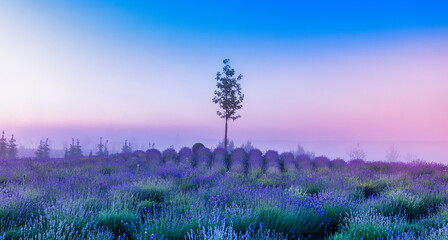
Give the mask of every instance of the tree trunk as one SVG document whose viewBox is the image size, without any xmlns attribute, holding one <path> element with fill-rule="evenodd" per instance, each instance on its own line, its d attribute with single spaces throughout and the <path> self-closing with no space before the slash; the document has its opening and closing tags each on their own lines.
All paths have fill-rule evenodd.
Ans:
<svg viewBox="0 0 448 240">
<path fill-rule="evenodd" d="M 224 143 L 225 153 L 227 157 L 227 131 L 228 127 L 227 122 L 228 119 L 226 117 L 225 124 L 225 136 Z"/>
</svg>

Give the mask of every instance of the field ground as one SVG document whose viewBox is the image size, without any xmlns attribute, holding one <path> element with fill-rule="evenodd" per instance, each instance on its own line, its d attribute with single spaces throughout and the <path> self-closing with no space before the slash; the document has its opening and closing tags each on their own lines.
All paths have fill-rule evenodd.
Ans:
<svg viewBox="0 0 448 240">
<path fill-rule="evenodd" d="M 421 162 L 405 163 L 364 162 L 358 159 L 347 163 L 340 159 L 331 161 L 323 157 L 312 160 L 271 152 L 272 155 L 234 153 L 229 161 L 208 150 L 196 156 L 189 151 L 161 153 L 154 149 L 147 152 L 101 157 L 73 159 L 21 159 L 0 161 L 0 239 L 267 239 L 448 239 L 448 166 Z"/>
</svg>

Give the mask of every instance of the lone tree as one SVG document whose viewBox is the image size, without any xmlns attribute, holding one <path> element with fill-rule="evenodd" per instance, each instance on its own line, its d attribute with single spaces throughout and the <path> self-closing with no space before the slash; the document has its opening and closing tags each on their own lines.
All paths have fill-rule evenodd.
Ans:
<svg viewBox="0 0 448 240">
<path fill-rule="evenodd" d="M 222 61 L 224 65 L 222 72 L 217 72 L 216 78 L 217 82 L 216 86 L 217 88 L 215 91 L 215 97 L 211 100 L 215 103 L 218 104 L 221 110 L 217 111 L 217 115 L 225 119 L 225 128 L 224 149 L 227 154 L 227 139 L 228 119 L 235 120 L 241 117 L 236 111 L 242 108 L 242 102 L 244 98 L 244 94 L 242 94 L 240 85 L 239 81 L 243 78 L 241 74 L 235 78 L 235 71 L 229 64 L 230 59 L 226 59 Z"/>
</svg>

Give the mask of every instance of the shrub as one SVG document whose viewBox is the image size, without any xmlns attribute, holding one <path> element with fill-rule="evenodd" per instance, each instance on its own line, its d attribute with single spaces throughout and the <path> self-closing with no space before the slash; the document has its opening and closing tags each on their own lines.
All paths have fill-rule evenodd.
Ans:
<svg viewBox="0 0 448 240">
<path fill-rule="evenodd" d="M 266 170 L 273 172 L 280 172 L 279 155 L 277 151 L 272 150 L 268 150 L 265 154 L 264 157 L 265 163 L 264 163 Z"/>
<path fill-rule="evenodd" d="M 312 167 L 312 163 L 310 157 L 307 155 L 304 154 L 297 156 L 297 161 L 296 159 L 297 164 L 297 168 L 301 170 L 311 169 Z"/>
<path fill-rule="evenodd" d="M 231 159 L 232 164 L 232 168 L 239 172 L 242 172 L 247 175 L 249 171 L 249 163 L 247 155 L 243 148 L 236 148 L 232 153 L 230 157 Z"/>
<path fill-rule="evenodd" d="M 195 152 L 195 160 L 192 165 L 194 167 L 196 167 L 198 165 L 202 166 L 206 166 L 210 168 L 213 166 L 213 163 L 210 149 L 207 148 L 203 146 L 200 146 L 196 151 L 192 151 Z"/>
<path fill-rule="evenodd" d="M 365 161 L 361 159 L 353 159 L 349 161 L 348 164 L 349 166 L 353 166 L 356 167 L 361 166 L 365 164 Z"/>
<path fill-rule="evenodd" d="M 263 169 L 264 160 L 262 152 L 258 149 L 253 149 L 248 153 L 248 157 L 249 165 L 252 170 L 255 170 L 261 172 Z"/>
<path fill-rule="evenodd" d="M 176 150 L 173 149 L 173 148 L 169 148 L 165 150 L 164 149 L 162 156 L 163 154 L 163 162 L 173 162 L 177 163 L 178 161 L 178 156 Z"/>
<path fill-rule="evenodd" d="M 147 156 L 150 162 L 158 163 L 162 162 L 162 155 L 160 151 L 156 149 L 150 149 L 146 151 Z"/>
<path fill-rule="evenodd" d="M 290 152 L 285 152 L 280 155 L 280 159 L 279 166 L 281 171 L 284 172 L 288 171 L 292 171 L 296 169 L 295 164 L 296 166 L 294 155 Z"/>
<path fill-rule="evenodd" d="M 195 152 L 201 147 L 206 147 L 201 143 L 195 143 L 192 147 L 192 151 L 194 154 L 198 154 Z"/>
<path fill-rule="evenodd" d="M 387 186 L 385 182 L 381 181 L 366 181 L 361 183 L 360 183 L 357 188 L 361 190 L 363 193 L 365 198 L 374 197 L 378 196 Z"/>
<path fill-rule="evenodd" d="M 179 161 L 183 163 L 192 163 L 194 159 L 194 155 L 192 150 L 191 149 L 187 147 L 184 147 L 180 149 L 179 154 Z"/>
<path fill-rule="evenodd" d="M 316 157 L 314 161 L 314 167 L 317 168 L 329 168 L 330 166 L 330 159 L 326 158 L 328 157 L 322 156 L 318 156 L 320 157 Z"/>
<path fill-rule="evenodd" d="M 222 147 L 217 147 L 213 152 L 213 163 L 214 167 L 219 168 L 225 168 L 226 166 L 226 157 L 227 155 L 224 148 Z"/>
<path fill-rule="evenodd" d="M 333 160 L 332 160 L 330 164 L 331 167 L 335 169 L 340 169 L 346 166 L 347 164 L 343 159 L 337 158 Z"/>
</svg>

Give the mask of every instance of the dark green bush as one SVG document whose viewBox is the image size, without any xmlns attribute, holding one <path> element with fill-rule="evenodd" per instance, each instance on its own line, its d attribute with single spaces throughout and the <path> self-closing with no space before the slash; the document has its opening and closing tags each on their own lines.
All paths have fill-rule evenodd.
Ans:
<svg viewBox="0 0 448 240">
<path fill-rule="evenodd" d="M 196 153 L 196 151 L 201 147 L 206 147 L 201 143 L 195 143 L 192 147 L 192 151 L 195 155 Z"/>
<path fill-rule="evenodd" d="M 367 181 L 358 185 L 358 189 L 360 189 L 363 193 L 365 198 L 374 197 L 378 196 L 381 192 L 383 192 L 387 185 L 385 182 L 379 181 Z"/>
</svg>

